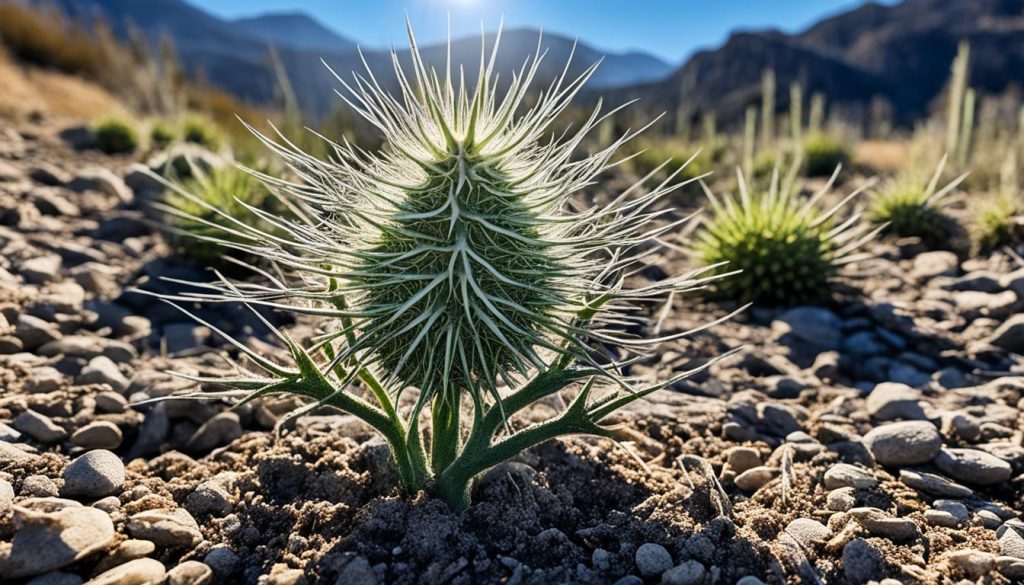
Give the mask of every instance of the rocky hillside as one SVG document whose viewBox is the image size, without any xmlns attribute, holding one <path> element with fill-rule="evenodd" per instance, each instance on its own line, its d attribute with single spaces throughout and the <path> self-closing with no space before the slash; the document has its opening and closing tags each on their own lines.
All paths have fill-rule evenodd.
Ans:
<svg viewBox="0 0 1024 585">
<path fill-rule="evenodd" d="M 906 125 L 927 115 L 946 84 L 959 41 L 971 41 L 970 84 L 983 92 L 1000 93 L 1024 81 L 1024 0 L 906 0 L 891 6 L 868 3 L 856 9 L 825 20 L 799 34 L 788 35 L 773 31 L 736 33 L 722 47 L 697 54 L 665 80 L 612 93 L 619 99 L 639 96 L 653 109 L 674 112 L 682 99 L 699 113 L 714 111 L 725 121 L 739 120 L 747 106 L 759 102 L 762 71 L 772 67 L 778 78 L 777 104 L 787 107 L 790 82 L 799 81 L 808 93 L 822 92 L 829 103 L 865 115 L 873 98 L 880 97 L 890 101 L 897 121 Z"/>
</svg>

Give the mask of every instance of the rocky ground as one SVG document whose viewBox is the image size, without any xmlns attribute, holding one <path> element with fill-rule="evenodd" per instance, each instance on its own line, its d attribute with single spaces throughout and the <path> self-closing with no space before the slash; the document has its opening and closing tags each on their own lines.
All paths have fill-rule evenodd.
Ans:
<svg viewBox="0 0 1024 585">
<path fill-rule="evenodd" d="M 384 444 L 350 416 L 325 410 L 303 418 L 282 434 L 271 432 L 280 416 L 297 405 L 290 399 L 264 400 L 229 411 L 226 404 L 172 401 L 140 406 L 134 403 L 189 388 L 167 370 L 203 372 L 221 369 L 221 341 L 208 329 L 129 287 L 168 287 L 157 276 L 205 280 L 205 272 L 176 259 L 146 217 L 150 186 L 131 161 L 71 150 L 67 142 L 84 139 L 54 119 L 27 126 L 0 126 L 0 582 L 17 584 L 384 583 L 662 583 L 666 585 L 789 583 L 1015 583 L 1024 581 L 1024 450 L 1020 426 L 1024 392 L 1019 353 L 1024 353 L 1024 264 L 1007 252 L 971 259 L 924 250 L 914 241 L 877 243 L 877 258 L 854 267 L 858 274 L 830 306 L 755 310 L 675 346 L 633 373 L 660 377 L 694 366 L 739 345 L 745 349 L 623 414 L 636 439 L 622 446 L 586 437 L 550 442 L 494 470 L 480 481 L 470 510 L 458 515 L 427 495 L 405 500 L 394 493 L 395 477 Z M 259 322 L 241 310 L 220 307 L 205 314 L 212 324 L 272 353 Z M 680 304 L 661 331 L 681 331 L 727 313 L 729 306 Z M 527 417 L 545 417 L 555 405 L 541 404 Z"/>
</svg>

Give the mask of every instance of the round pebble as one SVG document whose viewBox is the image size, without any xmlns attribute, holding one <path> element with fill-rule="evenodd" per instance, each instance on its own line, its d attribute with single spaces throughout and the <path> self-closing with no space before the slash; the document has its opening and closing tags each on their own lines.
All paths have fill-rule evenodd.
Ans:
<svg viewBox="0 0 1024 585">
<path fill-rule="evenodd" d="M 645 543 L 638 548 L 635 554 L 635 563 L 638 570 L 643 577 L 650 578 L 658 576 L 673 567 L 673 561 L 669 552 L 661 545 L 654 543 Z"/>
<path fill-rule="evenodd" d="M 97 449 L 89 452 L 74 460 L 66 469 L 63 475 L 64 483 L 61 494 L 67 497 L 99 498 L 118 493 L 125 480 L 125 468 L 119 457 L 110 451 L 101 449 Z"/>
<path fill-rule="evenodd" d="M 919 465 L 929 462 L 937 455 L 942 446 L 942 439 L 934 424 L 924 421 L 903 421 L 884 425 L 874 428 L 864 436 L 863 441 L 877 462 L 882 465 L 895 466 Z"/>
</svg>

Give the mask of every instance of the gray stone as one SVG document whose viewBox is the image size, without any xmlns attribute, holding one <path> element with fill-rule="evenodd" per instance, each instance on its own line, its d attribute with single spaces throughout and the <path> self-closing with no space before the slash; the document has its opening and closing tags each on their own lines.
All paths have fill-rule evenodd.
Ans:
<svg viewBox="0 0 1024 585">
<path fill-rule="evenodd" d="M 25 382 L 23 388 L 26 393 L 33 394 L 40 394 L 52 392 L 62 387 L 65 382 L 65 376 L 59 371 L 54 368 L 45 365 L 44 367 L 36 368 Z"/>
<path fill-rule="evenodd" d="M 82 585 L 82 577 L 70 573 L 58 571 L 53 571 L 36 577 L 27 582 L 26 585 Z"/>
<path fill-rule="evenodd" d="M 845 487 L 830 491 L 827 496 L 827 505 L 830 510 L 837 511 L 848 511 L 856 505 L 856 492 L 855 488 L 849 487 Z"/>
<path fill-rule="evenodd" d="M 762 463 L 759 452 L 755 449 L 750 447 L 732 447 L 726 451 L 726 464 L 728 469 L 738 474 L 742 473 L 754 467 L 760 466 Z"/>
<path fill-rule="evenodd" d="M 12 507 L 14 500 L 14 493 L 13 488 L 10 482 L 4 479 L 0 478 L 0 516 L 5 515 Z"/>
<path fill-rule="evenodd" d="M 772 325 L 778 336 L 789 334 L 819 350 L 824 351 L 835 350 L 840 348 L 842 341 L 841 320 L 829 310 L 818 307 L 804 307 L 792 308 L 780 315 Z"/>
<path fill-rule="evenodd" d="M 94 398 L 97 412 L 108 413 L 121 413 L 127 408 L 128 402 L 121 394 L 111 391 L 98 393 Z"/>
<path fill-rule="evenodd" d="M 16 513 L 15 520 L 16 529 L 7 555 L 0 558 L 0 577 L 12 580 L 39 575 L 64 567 L 106 548 L 116 538 L 113 523 L 107 514 L 97 509 L 86 507 L 70 507 L 51 513 L 40 513 L 26 510 Z"/>
<path fill-rule="evenodd" d="M 163 579 L 166 572 L 164 565 L 156 560 L 148 558 L 139 558 L 117 566 L 104 572 L 87 582 L 86 585 L 145 585 L 158 583 Z"/>
<path fill-rule="evenodd" d="M 905 518 L 898 518 L 890 516 L 880 509 L 868 507 L 850 509 L 847 513 L 873 535 L 887 538 L 897 541 L 904 541 L 916 538 L 921 534 L 917 525 L 913 520 Z"/>
<path fill-rule="evenodd" d="M 669 569 L 662 574 L 661 585 L 696 585 L 703 582 L 705 575 L 705 568 L 700 562 L 693 560 L 688 560 L 675 567 Z"/>
<path fill-rule="evenodd" d="M 921 420 L 926 418 L 920 404 L 921 396 L 920 392 L 903 383 L 891 382 L 884 382 L 876 385 L 866 399 L 866 410 L 874 419 L 882 421 L 901 419 Z"/>
<path fill-rule="evenodd" d="M 66 431 L 44 415 L 31 410 L 26 410 L 14 418 L 12 423 L 15 429 L 25 434 L 42 443 L 47 444 L 55 443 L 64 439 L 67 435 Z"/>
<path fill-rule="evenodd" d="M 929 524 L 951 528 L 966 524 L 970 519 L 970 515 L 966 507 L 960 502 L 949 500 L 936 500 L 933 504 L 933 509 L 925 510 L 925 519 Z"/>
<path fill-rule="evenodd" d="M 985 317 L 996 319 L 1003 319 L 1011 314 L 1017 302 L 1017 295 L 1012 291 L 1003 291 L 999 293 L 989 293 L 973 291 L 953 292 L 953 301 L 959 312 L 963 314 L 965 318 L 970 319 Z"/>
<path fill-rule="evenodd" d="M 191 453 L 205 453 L 217 447 L 223 446 L 240 437 L 243 432 L 238 414 L 232 412 L 222 412 L 213 417 L 196 430 L 185 445 L 185 450 Z"/>
<path fill-rule="evenodd" d="M 32 496 L 39 497 L 54 497 L 58 495 L 58 488 L 55 482 L 44 475 L 31 475 L 23 479 L 22 486 L 22 493 Z"/>
<path fill-rule="evenodd" d="M 967 483 L 984 486 L 998 484 L 1009 480 L 1012 474 L 1012 466 L 1007 462 L 995 456 L 980 450 L 951 448 L 941 450 L 935 458 L 935 465 L 941 470 L 955 479 Z"/>
<path fill-rule="evenodd" d="M 952 565 L 972 578 L 977 579 L 991 572 L 995 567 L 995 555 L 990 553 L 976 550 L 957 550 L 947 554 L 946 558 Z"/>
<path fill-rule="evenodd" d="M 115 494 L 119 492 L 125 480 L 125 470 L 124 465 L 118 456 L 108 450 L 97 449 L 88 452 L 74 460 L 65 470 L 63 477 L 65 482 L 60 494 L 67 497 L 99 498 Z"/>
<path fill-rule="evenodd" d="M 900 473 L 900 481 L 910 487 L 934 496 L 953 498 L 967 498 L 973 496 L 973 491 L 969 488 L 951 481 L 944 477 L 928 473 L 903 469 Z"/>
<path fill-rule="evenodd" d="M 635 563 L 640 574 L 646 578 L 658 577 L 673 566 L 673 561 L 670 553 L 662 545 L 654 543 L 644 543 L 637 550 L 635 554 Z"/>
<path fill-rule="evenodd" d="M 149 540 L 160 546 L 192 546 L 202 541 L 202 535 L 197 524 L 192 516 L 184 509 L 172 510 L 149 510 L 137 513 L 130 517 L 127 525 L 128 531 L 134 538 Z"/>
<path fill-rule="evenodd" d="M 1020 559 L 1024 559 L 1024 538 L 1016 530 L 1006 530 L 999 538 L 1000 551 L 1002 555 L 1009 556 Z"/>
<path fill-rule="evenodd" d="M 59 255 L 52 254 L 40 256 L 22 262 L 20 268 L 20 274 L 28 283 L 35 284 L 45 284 L 54 280 L 58 277 L 62 266 L 62 261 Z"/>
<path fill-rule="evenodd" d="M 18 317 L 15 323 L 15 334 L 22 342 L 25 349 L 31 351 L 47 343 L 61 338 L 61 334 L 53 324 L 38 317 L 31 315 L 22 313 Z"/>
<path fill-rule="evenodd" d="M 378 581 L 377 577 L 369 563 L 365 557 L 359 556 L 354 558 L 343 567 L 334 585 L 346 585 L 352 583 L 357 583 L 369 585 L 377 585 Z"/>
<path fill-rule="evenodd" d="M 226 545 L 221 545 L 213 548 L 204 558 L 204 563 L 209 566 L 218 577 L 222 580 L 227 576 L 233 573 L 239 562 L 239 558 L 237 554 Z M 360 581 L 352 581 L 353 584 Z"/>
<path fill-rule="evenodd" d="M 775 477 L 779 470 L 776 468 L 764 466 L 760 466 L 750 469 L 737 476 L 734 480 L 735 485 L 741 489 L 751 492 L 756 491 L 765 485 Z"/>
<path fill-rule="evenodd" d="M 197 561 L 192 560 L 185 561 L 168 571 L 165 577 L 164 585 L 206 585 L 212 582 L 213 578 L 213 571 L 207 564 Z"/>
<path fill-rule="evenodd" d="M 877 579 L 882 575 L 884 565 L 884 558 L 881 552 L 863 539 L 857 538 L 848 542 L 843 548 L 842 559 L 843 573 L 849 583 L 864 584 Z"/>
<path fill-rule="evenodd" d="M 130 383 L 128 379 L 122 374 L 115 363 L 108 357 L 102 355 L 92 358 L 82 370 L 78 378 L 78 383 L 83 385 L 88 384 L 107 384 L 115 391 L 123 393 L 128 387 Z"/>
<path fill-rule="evenodd" d="M 850 487 L 862 489 L 870 488 L 876 486 L 878 482 L 869 471 L 863 469 L 850 464 L 838 463 L 829 468 L 824 475 L 824 481 L 826 488 L 831 490 L 843 487 Z"/>
<path fill-rule="evenodd" d="M 208 514 L 218 517 L 222 517 L 232 512 L 233 506 L 230 496 L 223 482 L 215 478 L 199 485 L 186 499 L 185 506 L 191 514 L 198 516 Z"/>
<path fill-rule="evenodd" d="M 108 421 L 95 421 L 84 426 L 78 429 L 71 435 L 70 440 L 73 444 L 88 450 L 95 449 L 106 449 L 111 450 L 116 449 L 121 445 L 122 439 L 122 433 L 119 427 L 113 423 Z"/>
<path fill-rule="evenodd" d="M 46 162 L 39 162 L 30 168 L 27 175 L 34 181 L 43 185 L 50 186 L 63 186 L 70 178 L 66 173 L 53 165 Z"/>
<path fill-rule="evenodd" d="M 88 190 L 97 191 L 115 197 L 122 203 L 130 203 L 133 199 L 131 191 L 121 178 L 105 167 L 90 167 L 79 170 L 67 184 L 67 188 L 74 191 L 83 192 Z"/>
<path fill-rule="evenodd" d="M 924 464 L 933 459 L 942 447 L 942 438 L 935 426 L 927 421 L 907 421 L 887 424 L 874 428 L 864 436 L 863 441 L 878 464 L 889 466 L 903 466 Z"/>
<path fill-rule="evenodd" d="M 1024 314 L 1017 314 L 1009 317 L 1003 324 L 999 326 L 987 341 L 988 344 L 1019 354 L 1024 354 Z"/>
<path fill-rule="evenodd" d="M 797 518 L 790 522 L 785 529 L 785 532 L 799 543 L 806 549 L 812 549 L 817 544 L 824 542 L 830 537 L 831 533 L 830 529 L 820 522 L 816 520 L 808 518 Z"/>
<path fill-rule="evenodd" d="M 914 258 L 910 276 L 920 281 L 928 280 L 940 276 L 957 276 L 959 269 L 959 262 L 957 257 L 954 253 L 946 251 L 932 251 L 919 254 Z"/>
</svg>

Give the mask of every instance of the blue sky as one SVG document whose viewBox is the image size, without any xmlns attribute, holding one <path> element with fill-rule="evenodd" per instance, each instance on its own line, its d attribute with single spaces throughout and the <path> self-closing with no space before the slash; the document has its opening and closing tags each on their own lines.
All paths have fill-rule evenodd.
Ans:
<svg viewBox="0 0 1024 585">
<path fill-rule="evenodd" d="M 377 48 L 405 44 L 404 15 L 407 10 L 421 43 L 441 41 L 447 36 L 447 15 L 451 15 L 454 36 L 478 33 L 482 20 L 488 30 L 494 29 L 503 15 L 507 27 L 539 27 L 583 40 L 598 48 L 617 51 L 636 49 L 652 53 L 676 64 L 697 49 L 719 45 L 732 30 L 775 27 L 787 31 L 800 30 L 827 15 L 857 6 L 863 0 L 189 0 L 221 17 L 234 18 L 272 11 L 304 10 L 343 35 L 366 47 Z"/>
</svg>

